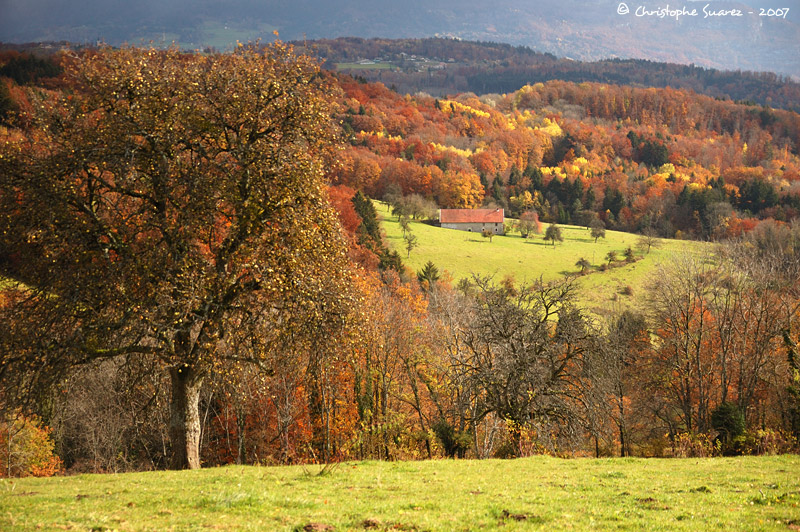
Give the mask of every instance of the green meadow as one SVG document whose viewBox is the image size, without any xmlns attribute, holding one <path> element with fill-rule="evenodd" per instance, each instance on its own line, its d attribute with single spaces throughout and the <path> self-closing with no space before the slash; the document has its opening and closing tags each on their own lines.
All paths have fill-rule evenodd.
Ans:
<svg viewBox="0 0 800 532">
<path fill-rule="evenodd" d="M 601 314 L 610 309 L 642 306 L 647 280 L 661 263 L 676 254 L 697 252 L 708 244 L 690 241 L 662 240 L 647 253 L 636 248 L 639 235 L 607 230 L 605 238 L 595 240 L 584 226 L 560 226 L 565 241 L 554 244 L 544 240 L 543 233 L 524 240 L 518 233 L 493 237 L 491 241 L 480 234 L 441 228 L 421 222 L 410 222 L 411 231 L 418 239 L 418 246 L 408 254 L 397 217 L 391 215 L 391 208 L 385 204 L 375 202 L 389 246 L 399 252 L 405 264 L 415 272 L 419 271 L 427 261 L 432 261 L 440 271 L 448 271 L 454 282 L 474 275 L 491 275 L 498 281 L 508 276 L 521 283 L 532 282 L 541 278 L 547 281 L 566 275 L 577 275 L 581 269 L 575 263 L 581 258 L 588 260 L 592 266 L 585 275 L 578 276 L 579 301 L 596 313 Z M 624 263 L 624 252 L 629 246 L 635 251 L 638 260 L 632 263 Z M 606 258 L 609 251 L 615 251 L 619 260 L 602 272 L 602 265 L 608 265 Z"/>
<path fill-rule="evenodd" d="M 321 466 L 233 466 L 193 471 L 95 475 L 50 478 L 0 479 L 0 531 L 50 530 L 278 530 L 428 530 L 432 531 L 503 530 L 546 530 L 783 531 L 800 529 L 800 456 L 745 457 L 702 459 L 564 459 L 541 456 L 514 460 L 394 462 L 345 462 L 323 472 Z"/>
</svg>

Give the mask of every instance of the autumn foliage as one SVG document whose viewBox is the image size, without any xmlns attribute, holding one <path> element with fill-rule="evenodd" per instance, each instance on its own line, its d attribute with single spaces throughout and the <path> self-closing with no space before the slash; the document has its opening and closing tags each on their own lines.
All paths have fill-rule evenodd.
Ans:
<svg viewBox="0 0 800 532">
<path fill-rule="evenodd" d="M 753 226 L 752 218 L 788 221 L 796 217 L 800 205 L 797 143 L 800 119 L 796 113 L 719 100 L 676 89 L 643 89 L 591 83 L 578 84 L 555 81 L 527 86 L 511 94 L 478 97 L 467 93 L 451 99 L 399 95 L 378 84 L 364 84 L 340 75 L 344 96 L 338 118 L 349 145 L 343 156 L 345 166 L 330 173 L 332 182 L 353 186 L 378 199 L 395 186 L 404 193 L 432 197 L 442 208 L 471 207 L 492 202 L 501 205 L 515 218 L 533 207 L 542 221 L 587 224 L 597 215 L 609 228 L 631 231 L 654 229 L 663 237 L 680 235 L 717 239 L 736 236 Z"/>
<path fill-rule="evenodd" d="M 202 464 L 323 462 L 350 459 L 517 456 L 531 453 L 676 455 L 716 451 L 714 411 L 735 404 L 746 425 L 737 453 L 795 446 L 793 374 L 784 352 L 797 342 L 800 189 L 799 118 L 796 113 L 723 101 L 685 91 L 557 81 L 526 86 L 505 95 L 404 96 L 382 85 L 322 72 L 315 63 L 280 43 L 209 56 L 129 48 L 61 58 L 66 72 L 47 89 L 3 80 L 5 104 L 0 165 L 7 178 L 0 187 L 0 316 L 8 327 L 0 331 L 0 407 L 33 413 L 3 424 L 6 474 L 52 474 L 62 467 L 53 451 L 53 437 L 64 446 L 67 468 L 198 467 Z M 647 313 L 610 315 L 605 323 L 574 305 L 572 280 L 527 284 L 478 278 L 455 285 L 431 263 L 421 272 L 408 272 L 383 240 L 372 198 L 385 198 L 407 219 L 433 219 L 438 208 L 503 207 L 524 235 L 544 229 L 556 246 L 558 223 L 643 232 L 643 236 L 682 236 L 730 242 L 706 258 L 675 261 L 651 283 Z M 119 416 L 101 430 L 126 435 L 101 466 L 74 432 L 82 425 L 63 422 L 71 412 L 102 409 L 74 379 L 107 375 L 136 388 L 136 394 L 104 391 L 147 419 Z"/>
</svg>

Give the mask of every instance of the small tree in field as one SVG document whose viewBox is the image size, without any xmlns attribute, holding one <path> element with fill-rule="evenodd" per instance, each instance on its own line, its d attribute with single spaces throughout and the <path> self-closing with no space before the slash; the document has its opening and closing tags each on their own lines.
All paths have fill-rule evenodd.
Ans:
<svg viewBox="0 0 800 532">
<path fill-rule="evenodd" d="M 398 219 L 399 224 L 404 238 L 409 231 L 411 231 L 410 224 L 410 219 L 409 215 L 405 214 L 401 214 Z"/>
<path fill-rule="evenodd" d="M 484 238 L 490 239 L 489 240 L 491 244 L 494 234 L 494 232 L 488 229 L 484 229 L 480 235 Z"/>
<path fill-rule="evenodd" d="M 629 245 L 625 250 L 624 252 L 625 260 L 628 262 L 634 262 L 636 259 L 635 254 L 633 250 Z"/>
<path fill-rule="evenodd" d="M 661 241 L 658 237 L 657 232 L 651 226 L 643 230 L 636 243 L 637 247 L 639 248 L 647 254 L 649 254 L 651 248 L 655 248 L 660 247 Z"/>
<path fill-rule="evenodd" d="M 580 273 L 582 274 L 586 272 L 590 267 L 591 266 L 590 262 L 586 259 L 582 257 L 574 264 L 580 268 Z"/>
<path fill-rule="evenodd" d="M 604 222 L 598 218 L 595 217 L 592 221 L 590 225 L 591 232 L 591 236 L 595 239 L 595 244 L 599 238 L 606 238 L 606 230 Z"/>
<path fill-rule="evenodd" d="M 526 238 L 531 234 L 537 234 L 541 233 L 541 224 L 539 220 L 538 215 L 535 211 L 529 211 L 521 215 L 517 224 L 517 228 L 522 238 Z"/>
<path fill-rule="evenodd" d="M 413 234 L 410 231 L 404 234 L 403 238 L 405 242 L 405 246 L 407 251 L 407 258 L 410 258 L 410 254 L 413 249 L 419 246 L 418 238 Z"/>
<path fill-rule="evenodd" d="M 545 233 L 544 239 L 545 241 L 549 240 L 552 241 L 554 248 L 556 241 L 562 242 L 564 240 L 562 235 L 561 228 L 557 224 L 553 223 L 554 224 L 549 225 Z"/>
</svg>

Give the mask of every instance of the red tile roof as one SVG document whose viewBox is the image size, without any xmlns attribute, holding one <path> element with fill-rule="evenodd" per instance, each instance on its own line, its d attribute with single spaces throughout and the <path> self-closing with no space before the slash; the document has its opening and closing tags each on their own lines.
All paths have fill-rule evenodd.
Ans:
<svg viewBox="0 0 800 532">
<path fill-rule="evenodd" d="M 440 214 L 440 223 L 504 223 L 504 211 L 501 207 L 497 209 L 441 209 Z"/>
</svg>

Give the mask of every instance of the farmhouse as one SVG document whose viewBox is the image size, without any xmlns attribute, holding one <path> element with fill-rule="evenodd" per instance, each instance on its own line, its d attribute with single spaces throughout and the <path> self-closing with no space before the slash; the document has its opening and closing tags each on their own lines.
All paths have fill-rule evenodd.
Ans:
<svg viewBox="0 0 800 532">
<path fill-rule="evenodd" d="M 496 209 L 441 209 L 439 216 L 440 227 L 480 233 L 487 229 L 495 234 L 504 235 L 504 211 L 501 207 Z"/>
</svg>

